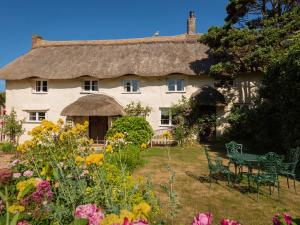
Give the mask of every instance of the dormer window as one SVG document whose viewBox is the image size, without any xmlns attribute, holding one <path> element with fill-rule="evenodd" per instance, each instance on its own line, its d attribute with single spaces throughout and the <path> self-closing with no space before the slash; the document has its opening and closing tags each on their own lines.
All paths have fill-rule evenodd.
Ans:
<svg viewBox="0 0 300 225">
<path fill-rule="evenodd" d="M 173 79 L 175 80 L 171 79 L 173 80 L 167 80 L 168 92 L 184 92 L 184 80 L 180 79 Z"/>
<path fill-rule="evenodd" d="M 85 80 L 83 86 L 83 91 L 88 93 L 93 92 L 98 92 L 99 90 L 99 82 L 96 80 Z"/>
<path fill-rule="evenodd" d="M 139 85 L 139 81 L 137 80 L 125 80 L 123 81 L 124 91 L 126 93 L 139 93 L 140 91 Z"/>
<path fill-rule="evenodd" d="M 35 83 L 35 92 L 38 93 L 47 93 L 48 91 L 48 81 L 46 80 L 37 80 Z"/>
</svg>

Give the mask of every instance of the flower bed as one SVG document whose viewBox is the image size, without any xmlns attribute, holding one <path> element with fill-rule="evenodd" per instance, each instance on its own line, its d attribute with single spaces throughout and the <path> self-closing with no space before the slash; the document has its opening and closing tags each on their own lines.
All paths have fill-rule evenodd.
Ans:
<svg viewBox="0 0 300 225">
<path fill-rule="evenodd" d="M 72 127 L 66 126 L 61 119 L 56 123 L 44 120 L 41 125 L 34 128 L 30 133 L 32 139 L 18 146 L 18 158 L 11 163 L 11 169 L 1 170 L 0 183 L 1 181 L 0 224 L 12 225 L 16 224 L 20 225 L 51 224 L 86 224 L 93 225 L 97 224 L 108 225 L 112 224 L 119 225 L 141 225 L 150 223 L 159 211 L 158 202 L 148 181 L 140 177 L 135 178 L 131 174 L 131 165 L 126 165 L 130 160 L 122 155 L 122 151 L 130 152 L 132 148 L 126 143 L 122 141 L 123 135 L 118 134 L 103 153 L 94 153 L 91 147 L 92 142 L 87 136 L 88 123 Z M 138 157 L 138 153 L 134 153 L 132 157 Z M 135 146 L 134 152 L 138 151 Z"/>
</svg>

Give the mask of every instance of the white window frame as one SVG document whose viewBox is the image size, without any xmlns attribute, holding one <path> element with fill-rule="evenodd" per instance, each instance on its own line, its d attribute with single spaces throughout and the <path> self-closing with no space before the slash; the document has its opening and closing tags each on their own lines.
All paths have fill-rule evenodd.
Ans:
<svg viewBox="0 0 300 225">
<path fill-rule="evenodd" d="M 122 93 L 126 94 L 130 93 L 133 94 L 137 94 L 141 93 L 140 90 L 140 81 L 136 79 L 132 79 L 130 80 L 123 80 L 123 90 L 124 92 Z M 134 92 L 133 87 L 134 87 L 134 82 L 136 82 L 137 86 L 137 88 Z M 127 89 L 127 85 L 125 84 L 129 83 L 129 90 Z"/>
<path fill-rule="evenodd" d="M 158 108 L 160 109 L 160 126 L 165 126 L 169 127 L 174 125 L 172 122 L 173 118 L 172 111 L 171 113 L 171 108 L 167 107 L 162 107 Z M 162 119 L 162 115 L 163 111 L 168 111 L 169 117 L 168 119 Z M 162 123 L 162 120 L 167 120 L 169 121 L 168 124 Z"/>
<path fill-rule="evenodd" d="M 91 79 L 89 80 L 83 80 L 82 89 L 82 93 L 98 93 L 99 91 L 99 80 Z M 92 84 L 94 83 L 92 82 L 97 82 L 97 90 L 93 90 L 93 86 L 96 86 Z M 84 84 L 87 82 L 89 82 L 89 89 L 87 90 L 85 89 L 86 85 Z"/>
<path fill-rule="evenodd" d="M 184 79 L 168 79 L 167 82 L 167 93 L 184 93 L 185 91 L 185 86 Z M 169 89 L 171 81 L 172 83 L 173 81 L 174 89 L 175 90 L 171 90 Z M 178 90 L 178 82 L 181 82 L 182 88 L 182 90 Z"/>
<path fill-rule="evenodd" d="M 36 110 L 38 111 L 28 111 L 28 122 L 31 122 L 38 123 L 42 122 L 42 120 L 46 119 L 46 111 L 40 111 Z M 40 119 L 41 115 L 39 115 L 43 113 L 44 114 L 43 119 Z M 34 115 L 35 119 L 31 119 L 33 118 L 30 116 Z"/>
<path fill-rule="evenodd" d="M 47 94 L 49 91 L 49 84 L 48 80 L 47 80 L 37 79 L 39 80 L 34 80 L 34 82 L 33 93 L 40 94 Z M 41 90 L 38 90 L 38 82 L 40 87 L 39 89 Z M 44 82 L 46 82 L 46 86 L 45 86 L 44 85 Z M 45 92 L 44 87 L 47 89 Z"/>
</svg>

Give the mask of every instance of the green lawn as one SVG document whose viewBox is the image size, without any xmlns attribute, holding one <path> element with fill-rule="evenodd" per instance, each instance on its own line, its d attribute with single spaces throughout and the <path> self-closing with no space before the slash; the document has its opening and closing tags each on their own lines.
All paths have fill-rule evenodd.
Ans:
<svg viewBox="0 0 300 225">
<path fill-rule="evenodd" d="M 154 185 L 155 190 L 163 205 L 165 205 L 167 197 L 159 185 L 167 182 L 169 174 L 165 166 L 169 163 L 176 173 L 175 184 L 175 189 L 178 195 L 178 199 L 180 203 L 180 209 L 175 219 L 174 225 L 182 224 L 187 225 L 191 224 L 194 216 L 199 212 L 212 212 L 214 217 L 214 224 L 219 224 L 219 221 L 224 217 L 238 220 L 243 225 L 272 225 L 272 217 L 277 212 L 287 212 L 296 217 L 300 218 L 300 196 L 294 192 L 293 188 L 288 189 L 285 178 L 281 177 L 281 188 L 280 199 L 278 200 L 276 191 L 270 196 L 267 186 L 263 188 L 258 201 L 256 199 L 256 192 L 248 193 L 246 182 L 241 184 L 237 184 L 233 187 L 228 187 L 225 180 L 217 183 L 213 183 L 210 190 L 207 177 L 208 173 L 207 163 L 203 148 L 200 144 L 184 148 L 176 147 L 155 147 L 142 153 L 142 156 L 145 161 L 144 166 L 139 168 L 135 171 L 135 175 L 150 176 Z M 211 155 L 223 156 L 219 152 L 210 151 Z M 300 182 L 296 183 L 299 194 L 300 192 Z M 228 163 L 224 157 L 224 164 Z M 168 150 L 171 154 L 168 158 Z M 167 224 L 172 224 L 169 220 Z"/>
</svg>

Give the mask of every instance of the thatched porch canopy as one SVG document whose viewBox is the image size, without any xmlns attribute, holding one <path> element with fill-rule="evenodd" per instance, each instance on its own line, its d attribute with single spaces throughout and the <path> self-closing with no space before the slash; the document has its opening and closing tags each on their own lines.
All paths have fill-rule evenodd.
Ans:
<svg viewBox="0 0 300 225">
<path fill-rule="evenodd" d="M 191 95 L 192 99 L 196 101 L 197 105 L 208 106 L 224 106 L 226 105 L 226 101 L 224 95 L 214 88 L 210 86 L 206 85 L 205 85 Z"/>
<path fill-rule="evenodd" d="M 106 95 L 100 94 L 91 94 L 93 95 L 89 95 L 81 97 L 77 100 L 66 107 L 65 107 L 61 113 L 62 116 L 110 116 L 125 115 L 125 112 L 122 106 L 113 99 L 113 98 Z"/>
<path fill-rule="evenodd" d="M 164 76 L 176 73 L 188 75 L 199 75 L 204 74 L 210 65 L 210 60 L 208 56 L 208 47 L 198 42 L 200 35 L 177 35 L 179 36 L 161 37 L 152 37 L 122 40 L 106 40 L 84 41 L 48 41 L 41 38 L 37 38 L 33 39 L 33 45 L 31 50 L 26 54 L 18 58 L 4 67 L 0 71 L 0 78 L 7 80 L 19 80 L 34 77 L 44 79 L 72 79 L 84 76 L 89 76 L 101 79 L 117 78 L 129 74 L 145 77 L 150 76 Z"/>
</svg>

